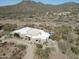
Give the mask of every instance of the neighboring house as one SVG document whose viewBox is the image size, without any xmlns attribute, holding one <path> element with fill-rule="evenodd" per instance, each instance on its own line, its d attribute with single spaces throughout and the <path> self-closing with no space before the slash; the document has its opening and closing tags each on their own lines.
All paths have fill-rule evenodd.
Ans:
<svg viewBox="0 0 79 59">
<path fill-rule="evenodd" d="M 58 16 L 65 15 L 70 15 L 72 13 L 68 11 L 67 11 L 65 12 L 53 13 L 53 15 L 60 15 Z"/>
<path fill-rule="evenodd" d="M 25 40 L 32 41 L 30 42 L 37 43 L 42 43 L 46 42 L 49 38 L 50 34 L 42 30 L 28 27 L 23 28 L 18 30 L 14 30 L 16 31 L 11 32 L 12 36 L 15 36 L 23 38 Z"/>
<path fill-rule="evenodd" d="M 58 13 L 58 15 L 70 15 L 72 13 L 70 12 L 62 12 Z"/>
</svg>

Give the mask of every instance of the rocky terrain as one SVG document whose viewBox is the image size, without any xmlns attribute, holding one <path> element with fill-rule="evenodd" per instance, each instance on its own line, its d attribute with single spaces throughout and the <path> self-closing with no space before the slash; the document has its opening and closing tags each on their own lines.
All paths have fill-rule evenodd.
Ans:
<svg viewBox="0 0 79 59">
<path fill-rule="evenodd" d="M 31 58 L 34 59 L 47 59 L 45 58 L 50 59 L 79 59 L 79 3 L 77 3 L 71 2 L 58 5 L 49 5 L 43 4 L 38 2 L 38 3 L 33 1 L 29 2 L 31 1 L 23 1 L 19 3 L 20 4 L 15 5 L 0 7 L 0 41 L 3 42 L 1 41 L 6 41 L 18 43 L 28 45 L 27 50 L 26 48 L 26 52 L 27 52 L 23 58 L 24 59 L 26 58 L 31 59 Z M 14 30 L 19 29 L 24 27 L 31 27 L 41 29 L 50 33 L 51 34 L 50 38 L 49 42 L 43 45 L 35 44 L 30 44 L 25 41 L 18 39 L 9 37 L 11 36 L 8 34 Z M 31 55 L 29 58 L 28 55 Z M 52 35 L 52 33 L 53 33 L 55 34 Z M 1 46 L 0 49 L 2 49 Z"/>
</svg>

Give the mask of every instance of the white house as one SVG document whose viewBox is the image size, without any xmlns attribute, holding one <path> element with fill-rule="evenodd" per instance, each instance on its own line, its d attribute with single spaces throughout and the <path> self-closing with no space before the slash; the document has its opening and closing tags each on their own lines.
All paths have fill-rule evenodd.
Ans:
<svg viewBox="0 0 79 59">
<path fill-rule="evenodd" d="M 72 13 L 68 11 L 66 12 L 61 12 L 57 14 L 59 15 L 68 15 Z"/>
<path fill-rule="evenodd" d="M 49 38 L 50 34 L 42 30 L 33 28 L 27 27 L 17 30 L 13 31 L 11 34 L 15 36 L 15 35 L 19 34 L 17 35 L 19 36 L 25 40 L 26 40 L 37 43 L 42 43 L 46 42 Z"/>
</svg>

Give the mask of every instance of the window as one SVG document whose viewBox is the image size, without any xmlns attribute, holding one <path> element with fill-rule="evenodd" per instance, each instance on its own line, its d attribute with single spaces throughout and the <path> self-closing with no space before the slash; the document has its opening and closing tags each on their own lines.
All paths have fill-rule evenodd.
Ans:
<svg viewBox="0 0 79 59">
<path fill-rule="evenodd" d="M 36 41 L 38 41 L 37 39 Z"/>
<path fill-rule="evenodd" d="M 31 40 L 29 36 L 28 38 L 29 42 Z"/>
</svg>

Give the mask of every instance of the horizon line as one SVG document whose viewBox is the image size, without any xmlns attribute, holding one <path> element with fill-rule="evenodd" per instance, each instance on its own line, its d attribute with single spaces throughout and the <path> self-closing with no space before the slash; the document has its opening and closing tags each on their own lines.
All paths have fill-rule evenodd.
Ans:
<svg viewBox="0 0 79 59">
<path fill-rule="evenodd" d="M 59 5 L 67 3 L 79 3 L 79 2 L 69 2 L 57 3 L 44 3 L 40 1 L 38 1 L 32 0 L 35 2 L 39 3 L 39 2 L 46 5 Z M 23 0 L 21 1 L 16 3 L 4 5 L 0 5 L 0 7 L 9 6 L 16 5 L 22 2 L 23 2 Z"/>
</svg>

